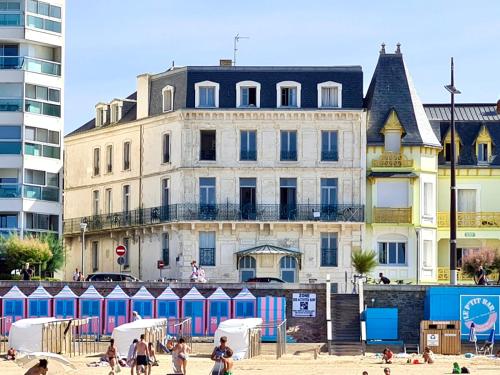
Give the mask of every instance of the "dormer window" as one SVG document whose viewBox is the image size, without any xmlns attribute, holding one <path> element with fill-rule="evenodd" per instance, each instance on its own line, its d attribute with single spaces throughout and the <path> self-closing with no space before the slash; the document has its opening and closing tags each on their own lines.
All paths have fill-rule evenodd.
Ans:
<svg viewBox="0 0 500 375">
<path fill-rule="evenodd" d="M 219 84 L 215 82 L 207 81 L 195 83 L 195 106 L 198 108 L 215 108 L 219 107 Z"/>
<path fill-rule="evenodd" d="M 401 141 L 404 129 L 397 115 L 396 111 L 392 108 L 381 132 L 384 136 L 384 152 L 399 153 L 401 152 Z"/>
<path fill-rule="evenodd" d="M 478 164 L 488 164 L 490 161 L 490 156 L 492 153 L 492 147 L 493 143 L 490 135 L 486 127 L 482 126 L 476 140 L 476 151 Z"/>
<path fill-rule="evenodd" d="M 276 85 L 277 91 L 277 108 L 300 108 L 301 104 L 301 84 L 297 82 L 291 81 L 284 81 L 280 82 Z"/>
<path fill-rule="evenodd" d="M 451 163 L 451 133 L 449 130 L 447 134 L 445 137 L 443 142 L 444 144 L 444 159 L 446 163 Z M 458 161 L 458 159 L 460 151 L 460 145 L 461 143 L 460 138 L 456 132 L 455 135 L 455 161 Z"/>
<path fill-rule="evenodd" d="M 116 123 L 120 121 L 122 116 L 122 112 L 123 102 L 119 100 L 113 100 L 115 101 L 111 102 L 110 108 L 111 116 L 110 122 L 112 123 Z"/>
<path fill-rule="evenodd" d="M 97 105 L 96 106 L 96 127 L 100 127 L 106 124 L 107 122 L 107 112 L 108 112 L 106 104 L 99 104 Z"/>
<path fill-rule="evenodd" d="M 318 108 L 340 108 L 342 105 L 342 84 L 331 81 L 320 83 L 317 85 L 318 93 Z"/>
<path fill-rule="evenodd" d="M 236 107 L 241 108 L 260 108 L 260 93 L 261 87 L 260 83 L 252 81 L 243 81 L 237 83 L 236 88 Z"/>
<path fill-rule="evenodd" d="M 174 97 L 174 87 L 169 85 L 165 87 L 164 87 L 162 91 L 163 112 L 168 112 L 173 111 L 173 107 L 174 107 L 173 103 Z"/>
</svg>

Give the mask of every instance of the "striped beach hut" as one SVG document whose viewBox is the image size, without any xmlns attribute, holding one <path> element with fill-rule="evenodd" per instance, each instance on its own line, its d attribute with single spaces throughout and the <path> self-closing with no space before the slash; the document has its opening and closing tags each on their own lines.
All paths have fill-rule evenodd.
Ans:
<svg viewBox="0 0 500 375">
<path fill-rule="evenodd" d="M 72 318 L 77 317 L 77 306 L 78 296 L 72 291 L 70 287 L 66 285 L 60 292 L 55 295 L 53 300 L 54 306 L 54 316 L 59 319 Z"/>
<path fill-rule="evenodd" d="M 137 291 L 137 293 L 131 297 L 131 312 L 136 311 L 142 318 L 147 319 L 152 319 L 154 316 L 154 305 L 155 299 L 153 295 L 143 286 Z"/>
<path fill-rule="evenodd" d="M 286 301 L 285 297 L 276 297 L 269 296 L 265 297 L 258 297 L 257 313 L 257 317 L 262 318 L 264 325 L 267 325 L 267 327 L 263 329 L 262 336 L 262 340 L 269 341 L 275 341 L 277 333 L 276 326 L 280 323 L 286 319 Z"/>
<path fill-rule="evenodd" d="M 105 297 L 105 312 L 104 316 L 105 326 L 104 330 L 105 334 L 111 334 L 114 328 L 123 324 L 129 322 L 129 302 L 130 298 L 122 289 L 119 285 L 116 285 L 110 294 Z"/>
<path fill-rule="evenodd" d="M 182 314 L 183 318 L 192 318 L 192 336 L 204 336 L 206 331 L 205 327 L 206 315 L 205 310 L 206 304 L 206 300 L 204 296 L 200 294 L 198 290 L 193 286 L 188 293 L 182 298 Z"/>
<path fill-rule="evenodd" d="M 93 285 L 90 285 L 84 293 L 79 297 L 78 301 L 79 309 L 79 318 L 99 318 L 92 320 L 92 324 L 87 327 L 83 332 L 90 334 L 98 334 L 102 333 L 102 323 L 103 303 L 104 299 L 102 295 L 97 291 Z"/>
<path fill-rule="evenodd" d="M 27 310 L 27 314 L 28 318 L 52 317 L 52 300 L 53 296 L 49 293 L 47 291 L 44 287 L 40 285 L 36 288 L 34 292 L 27 297 L 28 303 Z"/>
<path fill-rule="evenodd" d="M 220 286 L 214 292 L 214 293 L 207 298 L 207 322 L 208 334 L 211 335 L 215 334 L 216 329 L 220 323 L 230 318 L 231 310 L 231 299 L 224 291 Z"/>
<path fill-rule="evenodd" d="M 168 323 L 167 326 L 167 333 L 170 335 L 178 335 L 176 324 L 180 318 L 180 299 L 178 295 L 168 286 L 156 299 L 156 318 L 166 318 Z"/>
<path fill-rule="evenodd" d="M 4 335 L 8 334 L 11 325 L 18 320 L 26 318 L 26 303 L 27 297 L 17 286 L 13 286 L 2 298 L 2 316 L 4 319 L 3 330 L 2 334 Z"/>
<path fill-rule="evenodd" d="M 240 291 L 240 293 L 234 297 L 233 296 L 232 302 L 233 306 L 232 311 L 232 317 L 237 319 L 248 318 L 255 318 L 257 310 L 257 299 L 246 287 Z"/>
</svg>

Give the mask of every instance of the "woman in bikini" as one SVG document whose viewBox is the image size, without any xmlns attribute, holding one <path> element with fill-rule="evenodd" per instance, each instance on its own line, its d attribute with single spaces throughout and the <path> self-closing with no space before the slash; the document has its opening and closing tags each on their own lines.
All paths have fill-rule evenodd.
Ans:
<svg viewBox="0 0 500 375">
<path fill-rule="evenodd" d="M 112 370 L 111 370 L 110 374 L 114 374 L 115 368 L 117 364 L 117 351 L 115 346 L 114 345 L 114 339 L 112 339 L 111 338 L 109 347 L 107 349 L 106 353 L 106 357 L 110 365 Z"/>
<path fill-rule="evenodd" d="M 178 342 L 173 349 L 173 351 L 176 355 L 178 359 L 181 363 L 182 368 L 182 372 L 184 375 L 187 374 L 187 366 L 188 354 L 190 351 L 190 349 L 185 342 L 185 339 L 181 337 Z"/>
</svg>

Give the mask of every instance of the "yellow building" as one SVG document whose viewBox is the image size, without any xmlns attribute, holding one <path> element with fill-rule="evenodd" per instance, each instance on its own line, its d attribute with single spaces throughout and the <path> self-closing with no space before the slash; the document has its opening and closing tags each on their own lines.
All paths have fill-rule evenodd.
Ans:
<svg viewBox="0 0 500 375">
<path fill-rule="evenodd" d="M 456 106 L 455 113 L 456 122 L 457 178 L 457 258 L 459 267 L 464 256 L 478 249 L 485 248 L 496 249 L 500 248 L 500 200 L 497 195 L 500 187 L 500 160 L 497 147 L 500 143 L 500 101 L 496 104 L 460 104 Z M 450 106 L 439 104 L 425 105 L 426 114 L 443 145 L 443 149 L 439 156 L 438 195 L 438 263 L 439 281 L 449 280 L 449 264 L 450 260 L 449 245 L 450 177 Z M 459 279 L 463 278 L 459 272 Z"/>
<path fill-rule="evenodd" d="M 365 99 L 367 111 L 367 188 L 366 242 L 363 249 L 375 250 L 378 254 L 379 265 L 373 274 L 383 273 L 393 281 L 430 282 L 437 280 L 437 217 L 436 206 L 438 163 L 438 154 L 441 149 L 441 144 L 432 129 L 403 60 L 399 45 L 395 53 L 387 53 L 383 44 L 375 72 Z"/>
</svg>

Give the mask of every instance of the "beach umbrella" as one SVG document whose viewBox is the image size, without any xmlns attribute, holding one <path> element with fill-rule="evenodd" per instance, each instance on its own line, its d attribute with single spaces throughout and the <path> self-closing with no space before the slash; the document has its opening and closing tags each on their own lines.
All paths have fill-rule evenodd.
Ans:
<svg viewBox="0 0 500 375">
<path fill-rule="evenodd" d="M 470 327 L 469 338 L 469 342 L 473 342 L 476 343 L 477 341 L 477 339 L 475 325 L 473 322 Z"/>
</svg>

